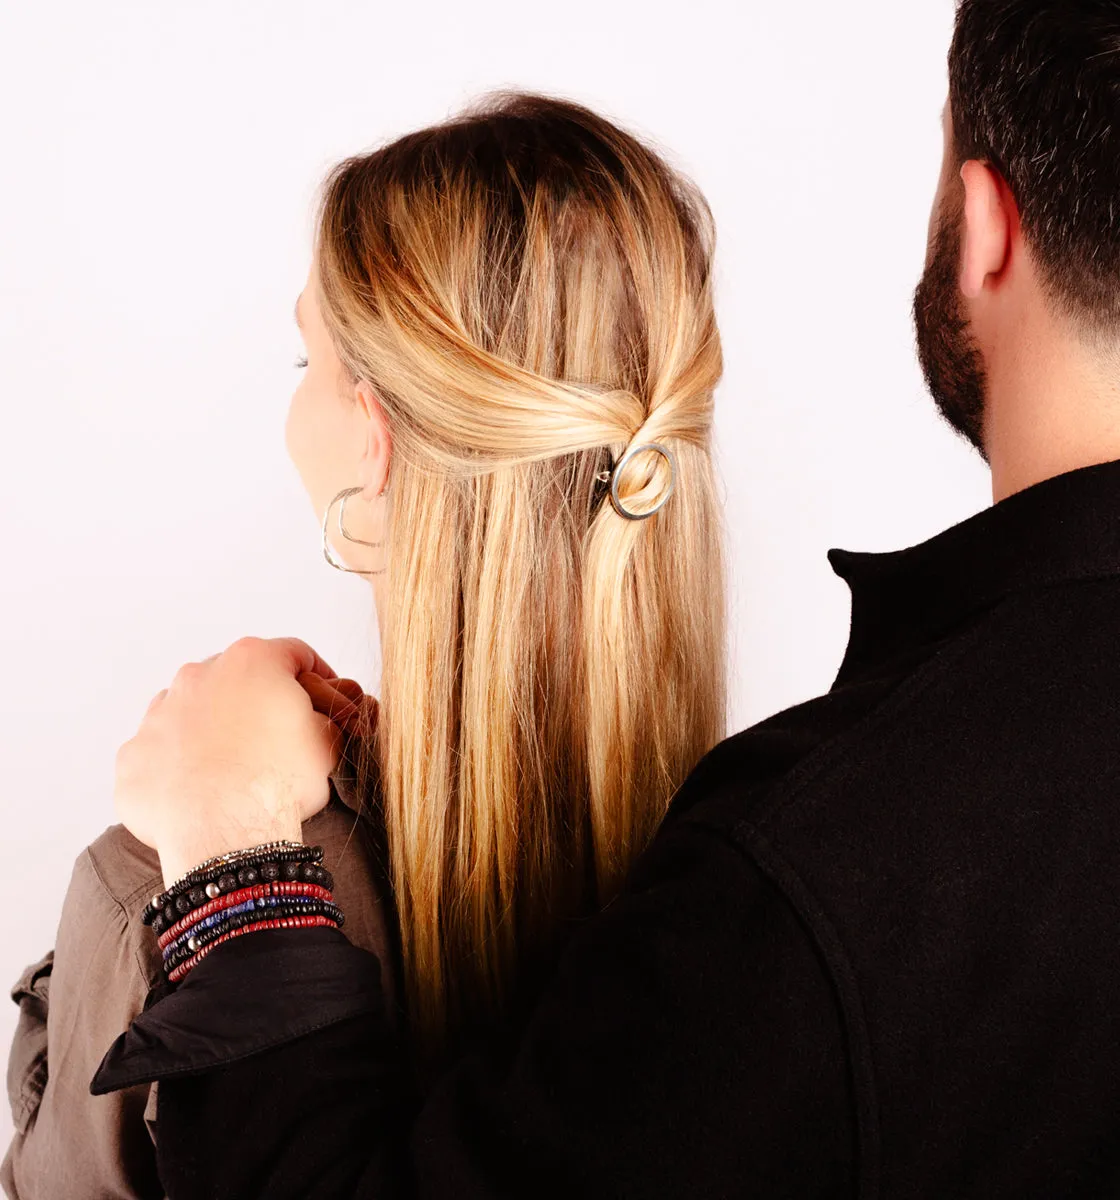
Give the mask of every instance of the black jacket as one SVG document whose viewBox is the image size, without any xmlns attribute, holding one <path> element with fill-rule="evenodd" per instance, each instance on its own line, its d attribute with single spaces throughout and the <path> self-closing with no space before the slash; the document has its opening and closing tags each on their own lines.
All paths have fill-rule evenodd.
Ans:
<svg viewBox="0 0 1120 1200">
<path fill-rule="evenodd" d="M 1031 1198 L 1120 1197 L 1120 462 L 1073 472 L 1021 493 L 917 548 L 884 556 L 832 553 L 833 565 L 853 588 L 852 640 L 832 692 L 722 743 L 697 768 L 621 897 L 575 935 L 526 1024 L 504 1045 L 464 1057 L 419 1103 L 402 1094 L 394 1047 L 378 1017 L 377 961 L 333 930 L 262 933 L 224 945 L 170 994 L 161 993 L 105 1055 L 93 1091 L 160 1077 L 159 1166 L 170 1197 L 692 1197 Z"/>
</svg>

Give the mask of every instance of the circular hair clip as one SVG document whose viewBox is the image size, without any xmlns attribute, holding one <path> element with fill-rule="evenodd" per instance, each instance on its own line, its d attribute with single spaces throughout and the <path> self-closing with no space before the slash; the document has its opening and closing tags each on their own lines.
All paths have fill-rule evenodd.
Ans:
<svg viewBox="0 0 1120 1200">
<path fill-rule="evenodd" d="M 675 456 L 666 446 L 656 442 L 650 442 L 634 446 L 627 450 L 615 465 L 609 476 L 611 502 L 617 513 L 628 520 L 645 520 L 662 509 L 675 489 L 677 473 L 677 465 Z M 669 484 L 664 493 L 652 507 L 642 512 L 636 512 L 626 507 L 619 494 L 619 487 L 622 472 L 632 459 L 640 453 L 650 451 L 661 455 L 666 461 L 670 470 Z"/>
</svg>

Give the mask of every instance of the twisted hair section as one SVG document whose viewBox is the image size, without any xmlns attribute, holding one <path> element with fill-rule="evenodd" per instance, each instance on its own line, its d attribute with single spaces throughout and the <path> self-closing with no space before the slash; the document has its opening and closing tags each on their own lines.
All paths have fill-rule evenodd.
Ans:
<svg viewBox="0 0 1120 1200">
<path fill-rule="evenodd" d="M 546 962 L 569 920 L 612 898 L 691 767 L 725 733 L 723 539 L 711 457 L 712 406 L 723 364 L 712 299 L 713 224 L 701 194 L 650 147 L 584 107 L 547 97 L 502 93 L 447 122 L 338 164 L 323 187 L 316 250 L 323 314 L 349 376 L 369 380 L 381 402 L 393 437 L 381 713 L 366 775 L 384 813 L 412 1022 L 421 1039 L 434 1047 L 461 1023 L 502 1012 L 536 964 Z M 623 520 L 608 501 L 600 477 L 629 450 L 649 442 L 670 448 L 678 469 L 654 450 L 635 453 L 617 479 L 619 497 L 639 516 L 672 497 L 648 520 Z"/>
</svg>

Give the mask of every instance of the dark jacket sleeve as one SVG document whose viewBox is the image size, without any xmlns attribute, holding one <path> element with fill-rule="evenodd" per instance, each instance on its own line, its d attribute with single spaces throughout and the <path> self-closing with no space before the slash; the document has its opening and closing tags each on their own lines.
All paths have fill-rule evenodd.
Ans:
<svg viewBox="0 0 1120 1200">
<path fill-rule="evenodd" d="M 379 1016 L 373 957 L 347 945 L 338 931 L 276 931 L 233 940 L 201 963 L 178 990 L 153 1004 L 112 1047 L 94 1080 L 94 1091 L 160 1078 L 159 1167 L 170 1200 L 196 1198 L 507 1197 L 846 1197 L 854 1195 L 855 1136 L 841 1017 L 829 978 L 810 939 L 784 898 L 723 835 L 685 822 L 663 832 L 622 896 L 574 937 L 530 1018 L 507 1052 L 476 1053 L 449 1070 L 417 1105 L 403 1088 L 393 1045 Z"/>
</svg>

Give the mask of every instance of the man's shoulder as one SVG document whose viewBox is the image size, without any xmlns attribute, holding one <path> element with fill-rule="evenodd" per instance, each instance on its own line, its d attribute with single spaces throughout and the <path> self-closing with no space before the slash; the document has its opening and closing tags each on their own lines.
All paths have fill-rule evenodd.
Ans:
<svg viewBox="0 0 1120 1200">
<path fill-rule="evenodd" d="M 784 710 L 723 740 L 701 760 L 673 800 L 672 817 L 712 824 L 731 824 L 758 819 L 780 801 L 783 795 L 802 786 L 858 745 L 863 728 L 889 719 L 902 706 L 915 675 L 923 674 L 924 665 L 917 670 L 896 670 L 851 682 Z"/>
<path fill-rule="evenodd" d="M 1120 739 L 1116 739 L 1116 697 L 1120 690 L 1120 623 L 1116 619 L 1120 588 L 1115 580 L 1090 580 L 1038 588 L 997 605 L 942 640 L 922 661 L 876 678 L 859 678 L 723 741 L 698 766 L 673 803 L 674 818 L 723 830 L 756 864 L 774 854 L 810 873 L 877 871 L 889 860 L 949 865 L 972 862 L 1009 827 L 1030 831 L 1040 853 L 1058 838 L 1069 821 L 1059 797 L 1071 797 L 1112 833 L 1120 833 L 1120 813 L 1110 801 L 1120 777 Z"/>
<path fill-rule="evenodd" d="M 1110 720 L 1120 679 L 1120 640 L 1112 632 L 1106 615 L 1117 602 L 1116 586 L 1082 586 L 1038 594 L 1000 605 L 927 649 L 923 656 L 844 681 L 830 691 L 777 714 L 722 741 L 701 760 L 674 800 L 673 811 L 678 817 L 702 812 L 705 819 L 779 827 L 785 813 L 826 793 L 832 805 L 857 791 L 955 778 L 959 786 L 961 773 L 987 770 L 1002 756 L 1015 763 L 1021 758 L 1023 741 L 1060 745 L 1074 723 Z M 1090 754 L 1095 749 L 1082 737 L 1079 749 Z"/>
</svg>

